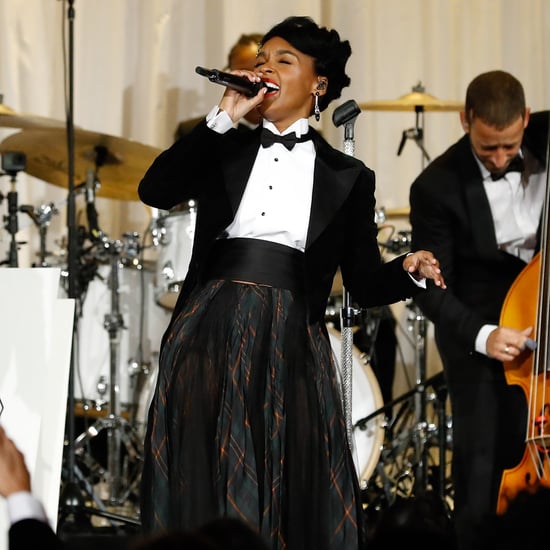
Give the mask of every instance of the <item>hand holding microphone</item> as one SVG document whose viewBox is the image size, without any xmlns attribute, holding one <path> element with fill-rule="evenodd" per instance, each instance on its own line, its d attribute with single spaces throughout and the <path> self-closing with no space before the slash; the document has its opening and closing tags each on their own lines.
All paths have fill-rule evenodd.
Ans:
<svg viewBox="0 0 550 550">
<path fill-rule="evenodd" d="M 235 75 L 217 70 L 218 69 L 209 70 L 199 66 L 197 66 L 195 70 L 199 75 L 207 77 L 212 82 L 228 87 L 237 91 L 250 98 L 255 97 L 261 89 L 268 86 L 267 84 L 261 81 L 257 82 L 253 82 L 244 77 Z"/>
<path fill-rule="evenodd" d="M 266 94 L 272 92 L 278 91 L 279 87 L 273 82 L 265 82 L 261 81 L 259 76 L 251 71 L 246 71 L 247 76 L 241 76 L 216 70 L 210 70 L 200 67 L 196 67 L 196 72 L 201 75 L 207 77 L 210 81 L 224 86 L 239 93 L 224 93 L 219 105 L 220 109 L 226 112 L 233 122 L 236 122 L 245 116 L 261 104 Z M 249 77 L 254 79 L 249 81 Z"/>
</svg>

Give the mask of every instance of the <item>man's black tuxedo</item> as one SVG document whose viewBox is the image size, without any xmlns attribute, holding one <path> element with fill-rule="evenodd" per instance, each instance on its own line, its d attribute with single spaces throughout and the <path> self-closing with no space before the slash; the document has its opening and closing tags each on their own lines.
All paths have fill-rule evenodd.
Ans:
<svg viewBox="0 0 550 550">
<path fill-rule="evenodd" d="M 452 406 L 453 436 L 453 476 L 455 496 L 455 517 L 457 528 L 461 530 L 463 521 L 479 521 L 484 514 L 496 512 L 496 501 L 503 469 L 516 464 L 522 456 L 526 417 L 526 405 L 523 393 L 516 387 L 507 386 L 502 363 L 475 352 L 475 338 L 483 324 L 498 324 L 503 302 L 512 284 L 526 264 L 522 260 L 498 249 L 491 211 L 480 171 L 471 148 L 468 134 L 464 136 L 430 164 L 414 181 L 410 190 L 412 249 L 429 249 L 439 259 L 448 288 L 444 291 L 432 285 L 414 299 L 434 325 L 435 340 L 443 363 Z M 523 148 L 528 150 L 540 161 L 541 169 L 545 168 L 549 112 L 533 113 L 524 135 Z"/>
</svg>

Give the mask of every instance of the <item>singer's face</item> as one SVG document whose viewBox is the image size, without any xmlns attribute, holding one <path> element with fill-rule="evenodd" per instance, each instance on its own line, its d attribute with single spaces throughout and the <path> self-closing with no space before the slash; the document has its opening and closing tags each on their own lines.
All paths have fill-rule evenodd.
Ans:
<svg viewBox="0 0 550 550">
<path fill-rule="evenodd" d="M 314 59 L 294 48 L 291 44 L 279 37 L 274 37 L 265 43 L 258 53 L 255 71 L 260 75 L 263 80 L 270 81 L 278 86 L 279 90 L 266 93 L 262 103 L 258 106 L 258 110 L 264 118 L 274 123 L 281 132 L 300 118 L 309 118 L 318 82 L 317 76 L 314 71 Z"/>
</svg>

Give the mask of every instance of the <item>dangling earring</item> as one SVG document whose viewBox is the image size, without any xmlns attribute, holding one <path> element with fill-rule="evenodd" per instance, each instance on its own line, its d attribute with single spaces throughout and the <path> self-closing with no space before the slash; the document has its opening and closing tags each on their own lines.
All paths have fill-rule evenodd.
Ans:
<svg viewBox="0 0 550 550">
<path fill-rule="evenodd" d="M 315 118 L 318 123 L 320 119 L 319 97 L 319 92 L 316 92 L 315 94 L 314 113 Z"/>
</svg>

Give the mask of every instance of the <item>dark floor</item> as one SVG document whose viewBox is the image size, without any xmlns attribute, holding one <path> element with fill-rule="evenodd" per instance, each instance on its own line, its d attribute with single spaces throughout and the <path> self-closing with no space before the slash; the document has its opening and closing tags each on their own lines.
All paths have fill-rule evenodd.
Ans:
<svg viewBox="0 0 550 550">
<path fill-rule="evenodd" d="M 58 533 L 61 539 L 65 542 L 67 550 L 88 550 L 101 548 L 101 550 L 123 550 L 130 549 L 134 543 L 140 540 L 141 535 L 139 527 L 131 526 L 97 527 L 82 522 L 77 524 L 66 523 L 58 526 Z"/>
</svg>

